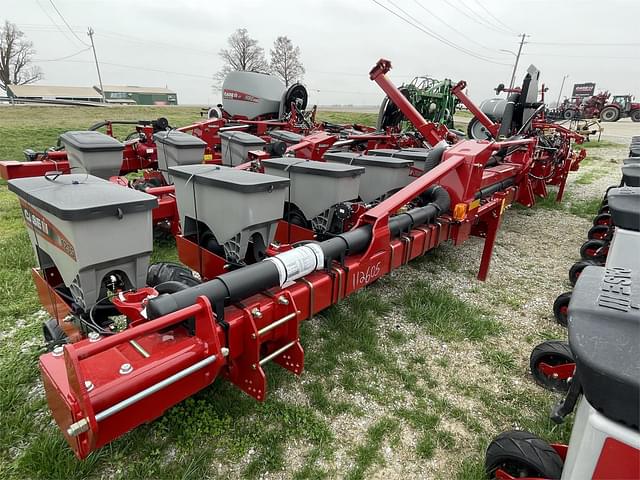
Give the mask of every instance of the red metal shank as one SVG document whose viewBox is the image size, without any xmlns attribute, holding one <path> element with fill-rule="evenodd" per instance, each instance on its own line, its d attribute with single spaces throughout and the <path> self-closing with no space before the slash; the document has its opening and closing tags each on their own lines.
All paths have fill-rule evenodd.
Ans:
<svg viewBox="0 0 640 480">
<path fill-rule="evenodd" d="M 402 112 L 409 121 L 413 124 L 416 129 L 432 147 L 444 140 L 444 138 L 439 132 L 435 124 L 425 120 L 422 116 L 387 77 L 385 74 L 391 70 L 391 62 L 388 60 L 380 59 L 369 74 L 371 80 L 375 81 L 391 100 Z"/>
</svg>

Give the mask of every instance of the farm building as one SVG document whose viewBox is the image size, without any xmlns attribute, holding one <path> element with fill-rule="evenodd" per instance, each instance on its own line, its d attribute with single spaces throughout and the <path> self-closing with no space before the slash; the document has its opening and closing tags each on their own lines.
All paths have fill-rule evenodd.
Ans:
<svg viewBox="0 0 640 480">
<path fill-rule="evenodd" d="M 134 104 L 143 105 L 177 105 L 177 94 L 173 91 L 167 88 L 159 87 L 149 87 L 131 86 L 125 85 L 121 86 L 113 85 L 104 85 L 105 100 L 109 103 Z M 95 91 L 100 92 L 100 88 L 94 85 Z"/>
<path fill-rule="evenodd" d="M 93 88 L 89 87 L 61 86 L 44 85 L 35 84 L 31 85 L 7 85 L 7 96 L 11 98 L 16 98 L 32 100 L 62 100 L 89 101 L 100 102 L 102 99 L 100 93 Z"/>
</svg>

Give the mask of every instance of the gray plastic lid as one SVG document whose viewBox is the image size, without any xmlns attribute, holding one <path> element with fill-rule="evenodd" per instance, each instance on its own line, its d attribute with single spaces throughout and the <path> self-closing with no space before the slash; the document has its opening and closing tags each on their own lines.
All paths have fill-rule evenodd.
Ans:
<svg viewBox="0 0 640 480">
<path fill-rule="evenodd" d="M 411 150 L 407 149 L 408 150 L 404 150 L 400 150 L 393 154 L 394 158 L 417 161 L 425 161 L 432 149 Z"/>
<path fill-rule="evenodd" d="M 289 186 L 289 180 L 285 178 L 237 169 L 223 166 L 198 164 L 173 167 L 169 167 L 169 172 L 176 177 L 192 181 L 199 184 L 215 186 L 216 187 L 246 193 L 251 193 L 283 188 Z"/>
<path fill-rule="evenodd" d="M 399 158 L 382 156 L 362 155 L 351 158 L 337 158 L 333 161 L 354 165 L 358 165 L 366 167 L 369 166 L 387 168 L 405 168 L 410 167 L 413 163 L 413 161 Z"/>
<path fill-rule="evenodd" d="M 232 143 L 240 144 L 246 146 L 262 146 L 267 143 L 261 138 L 246 132 L 238 131 L 229 131 L 227 132 L 221 132 L 220 137 Z"/>
<path fill-rule="evenodd" d="M 360 155 L 360 153 L 353 152 L 337 151 L 327 152 L 322 156 L 325 161 L 340 161 L 344 159 L 351 159 L 355 157 Z"/>
<path fill-rule="evenodd" d="M 275 159 L 268 159 L 260 161 L 263 165 L 277 169 L 293 172 L 324 176 L 334 178 L 340 178 L 357 176 L 365 173 L 365 168 L 337 163 L 313 161 L 295 158 L 277 158 Z"/>
<path fill-rule="evenodd" d="M 304 138 L 303 135 L 288 131 L 284 130 L 272 130 L 267 133 L 271 138 L 283 141 L 289 143 L 299 143 Z"/>
<path fill-rule="evenodd" d="M 195 136 L 187 133 L 175 130 L 169 131 L 161 131 L 154 134 L 153 137 L 155 142 L 165 144 L 179 149 L 190 148 L 203 148 L 207 143 Z"/>
<path fill-rule="evenodd" d="M 124 146 L 121 142 L 114 138 L 100 132 L 94 131 L 68 131 L 59 136 L 63 143 L 81 151 L 94 152 L 115 151 L 119 151 L 123 150 Z"/>
<path fill-rule="evenodd" d="M 60 175 L 54 180 L 49 180 L 44 177 L 32 177 L 9 180 L 8 185 L 9 190 L 15 193 L 21 198 L 30 204 L 54 215 L 62 220 L 73 221 L 79 221 L 150 210 L 158 206 L 156 197 L 134 189 L 121 186 L 91 175 L 79 174 Z"/>
<path fill-rule="evenodd" d="M 396 149 L 392 149 L 384 148 L 382 149 L 372 149 L 367 151 L 366 153 L 367 155 L 378 156 L 385 156 L 390 157 L 394 155 L 396 153 L 400 151 Z"/>
<path fill-rule="evenodd" d="M 623 181 L 625 185 L 633 187 L 640 187 L 640 164 L 627 164 L 622 167 Z"/>
</svg>

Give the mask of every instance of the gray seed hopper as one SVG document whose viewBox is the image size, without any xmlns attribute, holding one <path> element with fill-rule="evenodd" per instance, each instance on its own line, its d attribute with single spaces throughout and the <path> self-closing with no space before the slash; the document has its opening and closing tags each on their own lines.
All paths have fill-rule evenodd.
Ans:
<svg viewBox="0 0 640 480">
<path fill-rule="evenodd" d="M 340 163 L 365 167 L 365 172 L 361 179 L 360 183 L 359 196 L 364 202 L 369 203 L 376 200 L 380 200 L 390 193 L 394 192 L 407 185 L 411 181 L 410 172 L 410 168 L 413 162 L 408 160 L 392 157 L 361 155 L 350 158 L 346 156 L 334 156 L 332 161 Z"/>
<path fill-rule="evenodd" d="M 208 228 L 214 236 L 216 243 L 224 248 L 224 253 L 228 261 L 240 262 L 245 259 L 249 242 L 255 235 L 260 235 L 262 241 L 266 247 L 273 241 L 278 221 L 282 218 L 286 191 L 289 181 L 285 179 L 268 175 L 221 166 L 207 165 L 193 165 L 169 168 L 174 181 L 178 208 L 184 236 L 204 233 L 199 228 Z M 207 227 L 202 227 L 199 222 Z"/>
<path fill-rule="evenodd" d="M 112 176 L 119 175 L 123 160 L 122 153 L 125 146 L 114 138 L 96 131 L 69 131 L 60 136 L 61 142 L 65 148 L 72 173 L 86 173 L 107 180 Z"/>
<path fill-rule="evenodd" d="M 357 199 L 360 186 L 360 176 L 366 172 L 364 168 L 355 166 L 305 160 L 294 158 L 275 158 L 261 161 L 267 174 L 290 178 L 291 184 L 287 199 L 291 203 L 298 207 L 316 231 L 326 231 L 330 225 L 334 214 L 334 206 L 340 203 Z"/>
<path fill-rule="evenodd" d="M 106 295 L 105 279 L 114 273 L 124 284 L 125 288 L 139 288 L 144 286 L 152 247 L 152 210 L 157 204 L 156 197 L 103 180 L 94 176 L 82 174 L 61 175 L 53 181 L 40 177 L 15 179 L 8 182 L 9 189 L 18 195 L 29 235 L 41 268 L 56 267 L 77 303 L 86 310 Z"/>
<path fill-rule="evenodd" d="M 153 136 L 157 146 L 158 167 L 168 185 L 173 183 L 171 177 L 168 173 L 168 169 L 173 166 L 197 164 L 202 163 L 206 142 L 192 135 L 179 131 L 173 130 L 156 132 Z"/>
<path fill-rule="evenodd" d="M 224 165 L 231 166 L 236 166 L 248 161 L 248 152 L 254 150 L 262 150 L 266 143 L 263 139 L 245 132 L 239 131 L 220 132 L 221 143 L 222 161 Z"/>
</svg>

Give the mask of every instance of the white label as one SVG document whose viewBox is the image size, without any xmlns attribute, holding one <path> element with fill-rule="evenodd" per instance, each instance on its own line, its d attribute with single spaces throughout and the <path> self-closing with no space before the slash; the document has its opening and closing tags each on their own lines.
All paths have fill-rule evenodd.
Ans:
<svg viewBox="0 0 640 480">
<path fill-rule="evenodd" d="M 324 266 L 324 256 L 321 247 L 315 244 L 308 244 L 277 255 L 265 260 L 273 262 L 278 270 L 279 274 L 280 285 L 284 285 L 287 281 L 292 281 L 302 277 Z"/>
</svg>

